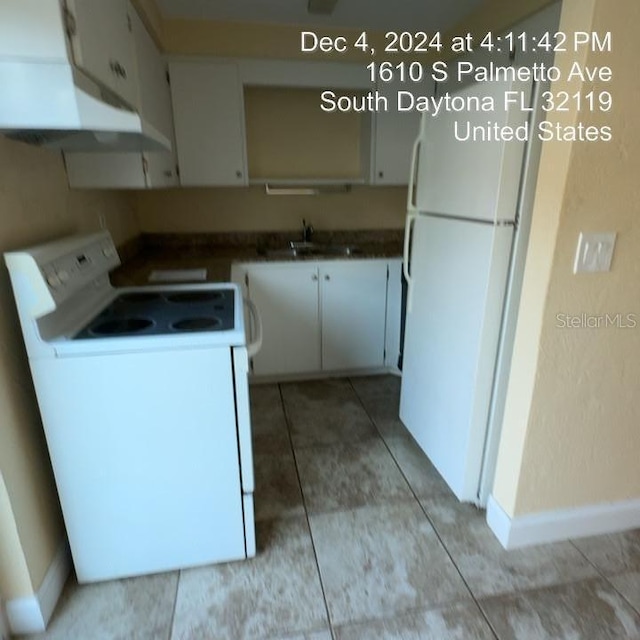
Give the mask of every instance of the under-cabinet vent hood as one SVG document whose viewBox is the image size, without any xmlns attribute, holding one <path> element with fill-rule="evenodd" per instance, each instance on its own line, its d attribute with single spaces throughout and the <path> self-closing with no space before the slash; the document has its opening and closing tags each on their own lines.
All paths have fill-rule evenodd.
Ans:
<svg viewBox="0 0 640 640">
<path fill-rule="evenodd" d="M 10 138 L 49 148 L 70 151 L 163 151 L 172 149 L 170 141 L 133 111 L 120 107 L 111 95 L 67 62 L 0 60 L 0 131 Z"/>
</svg>

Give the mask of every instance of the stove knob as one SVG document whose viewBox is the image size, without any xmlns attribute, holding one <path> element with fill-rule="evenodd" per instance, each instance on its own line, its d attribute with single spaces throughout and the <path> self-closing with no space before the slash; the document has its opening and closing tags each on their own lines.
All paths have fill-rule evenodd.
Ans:
<svg viewBox="0 0 640 640">
<path fill-rule="evenodd" d="M 61 285 L 61 281 L 57 274 L 53 273 L 47 277 L 47 281 L 49 285 L 53 288 L 57 288 Z"/>
<path fill-rule="evenodd" d="M 62 270 L 57 273 L 59 279 L 62 284 L 64 284 L 69 281 L 70 276 L 69 275 L 68 271 L 64 270 Z"/>
</svg>

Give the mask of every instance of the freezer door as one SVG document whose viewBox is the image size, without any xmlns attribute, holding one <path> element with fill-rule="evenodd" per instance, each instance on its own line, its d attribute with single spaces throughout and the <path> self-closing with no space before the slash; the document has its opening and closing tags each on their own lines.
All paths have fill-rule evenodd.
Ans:
<svg viewBox="0 0 640 640">
<path fill-rule="evenodd" d="M 407 311 L 400 413 L 400 418 L 460 500 L 476 502 L 504 298 L 508 274 L 513 233 L 513 227 L 425 216 L 417 216 L 414 226 L 411 269 L 412 305 Z"/>
<path fill-rule="evenodd" d="M 457 100 L 495 104 L 495 111 L 491 113 L 471 108 L 460 112 L 442 110 L 436 118 L 430 113 L 424 113 L 421 129 L 423 137 L 416 147 L 418 154 L 414 209 L 424 212 L 488 221 L 503 220 L 512 222 L 515 218 L 526 142 L 515 140 L 509 142 L 497 141 L 492 133 L 492 140 L 483 140 L 482 132 L 495 126 L 525 127 L 531 113 L 520 108 L 520 101 L 528 106 L 531 99 L 532 82 L 491 81 L 469 85 L 451 94 Z M 505 109 L 506 96 L 517 96 L 517 104 Z M 469 131 L 477 131 L 469 140 L 463 140 Z"/>
</svg>

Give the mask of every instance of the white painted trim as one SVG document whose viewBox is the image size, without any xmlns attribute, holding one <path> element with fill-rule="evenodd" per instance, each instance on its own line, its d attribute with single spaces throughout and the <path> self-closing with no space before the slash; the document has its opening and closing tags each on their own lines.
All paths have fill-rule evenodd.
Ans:
<svg viewBox="0 0 640 640">
<path fill-rule="evenodd" d="M 491 494 L 488 499 L 486 517 L 487 523 L 500 543 L 505 549 L 509 548 L 509 535 L 511 524 L 511 519 L 497 502 Z"/>
<path fill-rule="evenodd" d="M 7 602 L 7 613 L 10 629 L 13 634 L 27 634 L 43 632 L 46 628 L 46 624 L 43 617 L 36 594 L 31 596 L 12 599 Z"/>
<path fill-rule="evenodd" d="M 70 551 L 66 539 L 60 546 L 49 567 L 38 592 L 30 596 L 9 600 L 6 604 L 7 616 L 11 633 L 16 634 L 30 634 L 44 631 L 51 617 L 56 604 L 61 594 L 72 567 Z"/>
<path fill-rule="evenodd" d="M 38 598 L 44 620 L 46 625 L 50 620 L 56 605 L 61 595 L 72 568 L 71 556 L 68 544 L 65 540 L 59 547 L 38 591 Z"/>
<path fill-rule="evenodd" d="M 505 549 L 513 549 L 582 537 L 622 532 L 631 529 L 640 528 L 640 499 L 631 500 L 539 513 L 511 518 L 491 495 L 487 507 L 487 523 Z"/>
</svg>

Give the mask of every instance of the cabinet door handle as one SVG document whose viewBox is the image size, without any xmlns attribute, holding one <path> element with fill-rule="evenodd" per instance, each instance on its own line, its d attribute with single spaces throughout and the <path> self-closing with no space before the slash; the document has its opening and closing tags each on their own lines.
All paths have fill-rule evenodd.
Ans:
<svg viewBox="0 0 640 640">
<path fill-rule="evenodd" d="M 329 281 L 330 279 L 330 275 L 326 274 L 324 277 L 325 281 Z"/>
<path fill-rule="evenodd" d="M 165 170 L 163 173 L 166 178 L 170 178 L 173 177 L 173 172 L 170 170 Z"/>
<path fill-rule="evenodd" d="M 236 176 L 238 179 L 242 178 L 242 171 L 238 170 L 236 172 Z"/>
<path fill-rule="evenodd" d="M 381 179 L 384 178 L 384 173 L 383 171 L 379 171 L 378 173 L 378 177 Z"/>
<path fill-rule="evenodd" d="M 318 281 L 318 276 L 317 274 L 313 274 L 311 278 L 313 282 Z"/>
</svg>

